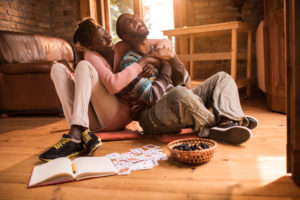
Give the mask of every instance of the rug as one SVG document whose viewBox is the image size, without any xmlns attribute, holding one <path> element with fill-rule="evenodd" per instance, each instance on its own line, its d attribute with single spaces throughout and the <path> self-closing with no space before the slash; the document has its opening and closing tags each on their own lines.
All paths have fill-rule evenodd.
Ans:
<svg viewBox="0 0 300 200">
<path fill-rule="evenodd" d="M 126 140 L 135 139 L 140 139 L 144 138 L 143 135 L 137 131 L 141 129 L 140 128 L 138 124 L 139 123 L 133 122 L 128 125 L 127 125 L 125 129 L 119 131 L 99 132 L 95 132 L 96 135 L 102 139 L 102 141 Z M 156 134 L 151 135 L 147 135 L 147 137 L 151 137 L 152 136 L 158 141 L 162 143 L 168 143 L 175 140 L 179 139 L 194 138 L 198 138 L 198 136 L 193 131 L 191 128 L 185 128 L 187 129 L 182 129 L 181 132 L 177 133 L 168 134 L 154 135 Z"/>
</svg>

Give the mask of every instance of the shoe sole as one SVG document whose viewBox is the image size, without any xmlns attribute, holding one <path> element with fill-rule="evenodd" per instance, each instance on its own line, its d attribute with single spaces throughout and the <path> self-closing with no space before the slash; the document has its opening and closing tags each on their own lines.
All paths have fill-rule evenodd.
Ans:
<svg viewBox="0 0 300 200">
<path fill-rule="evenodd" d="M 68 155 L 69 156 L 64 156 L 68 158 L 69 158 L 83 154 L 84 151 L 80 151 L 82 152 L 78 152 Z M 42 161 L 48 162 L 53 160 L 55 159 L 48 159 L 38 158 Z"/>
<path fill-rule="evenodd" d="M 102 142 L 99 141 L 99 143 L 95 145 L 92 149 L 88 154 L 88 156 L 92 156 L 97 149 L 102 145 Z"/>
<path fill-rule="evenodd" d="M 215 127 L 211 128 L 209 135 L 211 139 L 216 140 L 223 141 L 236 145 L 238 145 L 245 142 L 251 137 L 253 136 L 252 131 L 249 129 L 245 127 L 239 126 L 235 126 L 233 127 L 225 128 L 221 128 Z"/>
<path fill-rule="evenodd" d="M 256 128 L 258 124 L 258 120 L 255 118 L 251 116 L 246 116 L 246 118 L 250 118 L 253 119 L 253 123 L 249 123 L 249 124 L 248 128 L 251 129 L 252 129 Z"/>
</svg>

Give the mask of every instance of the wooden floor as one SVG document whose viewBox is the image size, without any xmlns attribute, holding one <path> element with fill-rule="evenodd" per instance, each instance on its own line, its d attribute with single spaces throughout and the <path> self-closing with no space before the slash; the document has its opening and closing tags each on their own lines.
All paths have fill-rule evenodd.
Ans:
<svg viewBox="0 0 300 200">
<path fill-rule="evenodd" d="M 53 200 L 64 199 L 127 199 L 181 199 L 264 199 L 300 199 L 300 188 L 294 185 L 289 175 L 286 174 L 286 115 L 270 112 L 266 107 L 264 99 L 256 100 L 250 99 L 242 102 L 246 114 L 256 116 L 260 122 L 258 127 L 253 131 L 254 136 L 251 140 L 240 146 L 233 146 L 219 143 L 215 155 L 211 161 L 203 165 L 196 167 L 176 163 L 170 159 L 166 161 L 160 161 L 159 166 L 150 170 L 136 171 L 127 176 L 114 176 L 68 183 L 58 185 L 27 189 L 27 184 L 29 180 L 32 168 L 36 165 L 42 164 L 37 156 L 61 137 L 61 130 L 68 128 L 65 119 L 57 117 L 28 117 L 0 118 L 0 199 L 49 199 Z M 150 139 L 107 142 L 96 152 L 97 157 L 114 152 L 121 152 L 150 143 L 156 144 L 166 150 L 166 145 Z"/>
</svg>

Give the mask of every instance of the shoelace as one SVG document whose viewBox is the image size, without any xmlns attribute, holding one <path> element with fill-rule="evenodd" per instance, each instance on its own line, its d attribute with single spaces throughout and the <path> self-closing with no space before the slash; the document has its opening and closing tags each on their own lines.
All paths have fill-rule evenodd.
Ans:
<svg viewBox="0 0 300 200">
<path fill-rule="evenodd" d="M 88 135 L 88 130 L 85 130 L 82 134 L 82 140 L 83 140 L 86 145 L 91 138 L 89 134 Z"/>
<path fill-rule="evenodd" d="M 58 143 L 54 145 L 54 148 L 57 149 L 61 148 L 61 147 L 72 139 L 69 138 L 62 138 Z"/>
<path fill-rule="evenodd" d="M 239 125 L 238 122 L 232 121 L 224 121 L 220 123 L 219 126 L 222 127 L 239 126 L 237 125 Z"/>
</svg>

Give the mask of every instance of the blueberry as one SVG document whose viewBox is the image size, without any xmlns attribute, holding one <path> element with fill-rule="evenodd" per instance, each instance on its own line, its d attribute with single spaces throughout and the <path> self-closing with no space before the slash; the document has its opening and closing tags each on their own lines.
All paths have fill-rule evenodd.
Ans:
<svg viewBox="0 0 300 200">
<path fill-rule="evenodd" d="M 193 147 L 194 150 L 197 150 L 198 149 L 198 145 L 196 144 L 194 144 Z"/>
<path fill-rule="evenodd" d="M 208 149 L 210 147 L 205 143 L 200 143 L 200 146 L 204 149 Z"/>
</svg>

